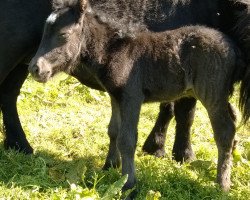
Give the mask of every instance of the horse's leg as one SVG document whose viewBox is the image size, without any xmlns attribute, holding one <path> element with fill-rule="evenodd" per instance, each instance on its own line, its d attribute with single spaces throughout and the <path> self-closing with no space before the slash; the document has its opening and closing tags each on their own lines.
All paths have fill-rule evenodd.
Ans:
<svg viewBox="0 0 250 200">
<path fill-rule="evenodd" d="M 26 78 L 28 74 L 27 67 L 26 65 L 18 65 L 12 70 L 2 83 L 0 87 L 0 106 L 2 111 L 4 128 L 5 130 L 5 137 L 4 144 L 5 148 L 10 148 L 18 150 L 28 154 L 33 152 L 33 150 L 26 138 L 25 134 L 22 128 L 18 114 L 16 104 L 17 98 L 20 92 L 20 89 Z"/>
<path fill-rule="evenodd" d="M 237 114 L 235 108 L 229 103 L 228 102 L 228 107 L 230 115 L 235 124 L 236 124 L 237 116 Z M 234 151 L 237 147 L 237 145 L 239 141 L 235 138 L 234 137 L 233 150 L 231 151 Z"/>
<path fill-rule="evenodd" d="M 193 152 L 191 145 L 190 137 L 191 127 L 193 123 L 196 105 L 196 99 L 192 98 L 184 98 L 177 101 L 175 103 L 174 111 L 176 122 L 176 132 L 174 144 L 172 153 L 173 157 L 173 159 L 179 162 L 187 161 L 191 160 L 195 158 L 195 154 Z"/>
<path fill-rule="evenodd" d="M 226 105 L 222 106 L 224 105 L 217 105 L 210 107 L 212 108 L 207 107 L 208 114 L 211 122 L 217 147 L 218 149 L 218 154 L 217 177 L 217 181 L 224 191 L 226 191 L 230 189 L 230 182 L 231 162 L 231 155 L 234 141 L 235 129 L 235 125 L 234 121 L 231 116 L 232 110 L 231 111 L 231 106 Z"/>
<path fill-rule="evenodd" d="M 121 120 L 121 124 L 120 131 L 119 133 L 117 142 L 119 150 L 121 154 L 122 162 L 122 175 L 124 175 L 128 174 L 128 179 L 126 183 L 123 188 L 124 191 L 133 188 L 136 182 L 135 171 L 134 157 L 136 148 L 137 138 L 137 128 L 139 117 L 141 105 L 143 101 L 143 95 L 140 95 L 139 92 L 133 92 L 138 96 L 134 97 L 130 97 L 132 96 L 122 98 L 122 100 L 118 103 L 120 111 Z"/>
<path fill-rule="evenodd" d="M 119 109 L 118 106 L 115 101 L 111 98 L 112 113 L 111 118 L 108 129 L 108 133 L 110 140 L 109 148 L 105 163 L 103 167 L 104 171 L 105 170 L 111 167 L 119 167 L 120 165 L 120 154 L 117 145 L 117 137 L 119 133 L 120 125 L 121 122 Z"/>
<path fill-rule="evenodd" d="M 155 124 L 151 132 L 147 138 L 143 146 L 143 151 L 149 154 L 155 155 L 157 157 L 161 157 L 165 155 L 165 150 L 164 148 L 165 144 L 166 132 L 170 122 L 174 115 L 174 108 L 173 103 L 161 103 L 160 106 L 160 111 Z"/>
<path fill-rule="evenodd" d="M 229 113 L 233 121 L 236 123 L 237 117 L 235 108 L 229 103 L 228 104 Z"/>
</svg>

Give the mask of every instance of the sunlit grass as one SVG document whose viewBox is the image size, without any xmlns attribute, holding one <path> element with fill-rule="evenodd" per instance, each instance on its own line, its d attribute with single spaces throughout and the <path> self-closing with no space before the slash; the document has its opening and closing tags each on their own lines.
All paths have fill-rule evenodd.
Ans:
<svg viewBox="0 0 250 200">
<path fill-rule="evenodd" d="M 121 178 L 120 169 L 101 170 L 107 152 L 109 139 L 106 133 L 111 111 L 108 95 L 102 92 L 91 90 L 79 84 L 76 80 L 62 75 L 45 84 L 37 83 L 30 78 L 26 81 L 18 100 L 18 108 L 23 127 L 31 144 L 35 150 L 35 155 L 28 156 L 12 151 L 4 151 L 2 141 L 0 147 L 0 198 L 7 199 L 75 199 L 80 198 L 101 199 L 110 186 Z M 142 107 L 140 122 L 138 127 L 139 137 L 136 154 L 136 170 L 138 181 L 137 187 L 138 193 L 137 199 L 153 198 L 158 199 L 157 195 L 161 195 L 160 199 L 219 199 L 249 199 L 250 193 L 250 126 L 241 127 L 237 130 L 239 142 L 237 149 L 240 156 L 234 160 L 234 166 L 232 172 L 232 190 L 228 193 L 223 193 L 214 182 L 216 175 L 217 149 L 214 142 L 212 130 L 206 113 L 203 107 L 198 103 L 195 120 L 192 130 L 192 143 L 197 159 L 191 163 L 181 165 L 171 160 L 171 154 L 174 138 L 175 124 L 174 119 L 170 125 L 167 136 L 166 149 L 167 154 L 165 158 L 157 158 L 143 154 L 141 148 L 147 136 L 154 124 L 158 111 L 158 104 L 147 104 Z M 237 107 L 237 92 L 231 102 Z M 118 193 L 115 198 L 120 198 Z"/>
</svg>

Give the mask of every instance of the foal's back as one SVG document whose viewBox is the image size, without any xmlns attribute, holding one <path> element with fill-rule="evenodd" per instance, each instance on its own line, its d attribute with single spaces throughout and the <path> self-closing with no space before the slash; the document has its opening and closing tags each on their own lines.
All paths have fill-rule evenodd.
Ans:
<svg viewBox="0 0 250 200">
<path fill-rule="evenodd" d="M 175 30 L 158 33 L 141 33 L 132 40 L 129 48 L 133 49 L 133 51 L 129 51 L 134 62 L 134 68 L 138 68 L 143 73 L 142 84 L 143 90 L 146 97 L 146 101 L 170 101 L 178 99 L 185 96 L 192 96 L 197 98 L 202 101 L 209 101 L 216 98 L 227 98 L 232 87 L 234 78 L 233 73 L 237 65 L 238 59 L 238 49 L 228 37 L 216 30 L 200 26 L 191 26 L 180 28 Z"/>
</svg>

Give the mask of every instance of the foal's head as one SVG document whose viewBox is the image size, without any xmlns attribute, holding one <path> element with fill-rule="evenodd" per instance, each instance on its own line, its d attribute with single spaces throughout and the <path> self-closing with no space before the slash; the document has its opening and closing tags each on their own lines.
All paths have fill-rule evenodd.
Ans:
<svg viewBox="0 0 250 200">
<path fill-rule="evenodd" d="M 51 14 L 46 21 L 44 30 L 43 37 L 38 50 L 35 56 L 31 61 L 29 66 L 29 70 L 35 79 L 40 82 L 45 82 L 54 75 L 58 72 L 65 70 L 78 59 L 80 52 L 81 46 L 82 20 L 87 9 L 87 0 L 70 0 L 60 1 L 58 0 L 54 2 L 54 10 Z"/>
</svg>

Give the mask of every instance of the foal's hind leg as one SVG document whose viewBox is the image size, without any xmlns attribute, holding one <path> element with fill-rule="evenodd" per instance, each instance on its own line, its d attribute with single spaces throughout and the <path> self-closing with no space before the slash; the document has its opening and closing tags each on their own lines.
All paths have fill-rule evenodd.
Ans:
<svg viewBox="0 0 250 200">
<path fill-rule="evenodd" d="M 184 98 L 177 101 L 175 102 L 175 106 L 174 110 L 176 122 L 176 131 L 175 140 L 172 153 L 174 160 L 180 162 L 193 160 L 195 158 L 195 154 L 193 152 L 191 145 L 190 137 L 191 127 L 193 123 L 196 105 L 196 99 L 192 98 Z"/>
<path fill-rule="evenodd" d="M 230 184 L 231 184 L 230 180 L 231 164 L 231 156 L 234 139 L 235 131 L 235 125 L 230 113 L 231 111 L 229 106 L 225 104 L 224 106 L 222 105 L 216 105 L 212 107 L 207 109 L 208 111 L 209 117 L 213 128 L 214 134 L 215 139 L 218 150 L 218 155 L 217 176 L 217 181 L 220 185 L 224 191 L 226 191 L 230 189 Z"/>
<path fill-rule="evenodd" d="M 118 106 L 115 101 L 111 99 L 112 113 L 108 129 L 108 133 L 110 140 L 109 148 L 105 163 L 103 167 L 104 171 L 105 170 L 111 167 L 119 167 L 120 165 L 120 154 L 117 145 L 117 137 L 119 133 L 120 125 L 121 121 L 120 116 L 120 112 Z"/>
<path fill-rule="evenodd" d="M 0 87 L 0 104 L 2 112 L 3 118 L 3 122 L 5 130 L 5 138 L 4 142 L 5 148 L 10 148 L 18 150 L 28 154 L 33 152 L 33 150 L 26 138 L 25 134 L 22 128 L 18 114 L 16 104 L 17 98 L 20 92 L 20 89 L 26 78 L 28 74 L 27 67 L 26 65 L 17 65 L 10 73 L 7 77 L 2 83 Z"/>
<path fill-rule="evenodd" d="M 166 132 L 170 122 L 174 115 L 174 104 L 172 103 L 161 103 L 160 106 L 160 111 L 156 122 L 150 134 L 147 138 L 143 146 L 143 151 L 156 156 L 157 157 L 161 157 L 165 155 L 165 151 L 164 146 L 165 144 Z"/>
</svg>

